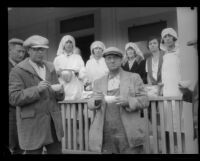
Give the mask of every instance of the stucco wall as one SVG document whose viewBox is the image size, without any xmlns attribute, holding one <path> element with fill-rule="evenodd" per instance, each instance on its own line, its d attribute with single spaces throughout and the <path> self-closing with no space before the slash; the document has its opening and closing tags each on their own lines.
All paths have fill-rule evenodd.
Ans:
<svg viewBox="0 0 200 161">
<path fill-rule="evenodd" d="M 194 8 L 194 10 L 190 10 L 192 9 L 188 7 L 178 7 L 177 9 L 178 25 L 178 29 L 179 41 L 180 49 L 181 55 L 180 53 L 181 65 L 181 75 L 183 80 L 191 80 L 192 82 L 192 87 L 190 88 L 193 88 L 198 78 L 198 54 L 196 49 L 192 46 L 187 46 L 187 42 L 193 40 L 197 40 L 197 8 Z"/>
</svg>

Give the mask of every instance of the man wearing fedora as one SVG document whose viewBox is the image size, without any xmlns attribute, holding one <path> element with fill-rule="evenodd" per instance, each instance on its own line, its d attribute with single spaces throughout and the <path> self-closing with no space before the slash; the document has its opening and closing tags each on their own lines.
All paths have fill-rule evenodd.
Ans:
<svg viewBox="0 0 200 161">
<path fill-rule="evenodd" d="M 61 139 L 63 136 L 63 131 L 61 115 L 60 107 L 58 105 L 57 101 L 60 101 L 64 99 L 64 95 L 63 88 L 55 91 L 54 90 L 51 85 L 59 83 L 56 74 L 55 69 L 52 63 L 43 60 L 48 48 L 48 39 L 38 35 L 33 35 L 25 40 L 23 44 L 27 51 L 29 55 L 25 60 L 16 65 L 10 73 L 9 82 L 9 100 L 10 104 L 17 107 L 17 127 L 20 147 L 25 150 L 25 154 L 41 154 L 44 146 L 45 146 L 48 154 L 57 154 L 61 153 Z"/>
<path fill-rule="evenodd" d="M 16 107 L 9 104 L 9 149 L 12 155 L 13 154 L 20 154 L 24 152 L 20 149 L 18 139 L 17 131 L 16 116 Z M 9 52 L 8 62 L 9 74 L 13 67 L 24 59 L 25 51 L 23 47 L 23 40 L 15 38 L 13 38 L 8 41 L 8 54 Z"/>
<path fill-rule="evenodd" d="M 106 154 L 120 154 L 118 153 L 127 154 L 139 154 L 144 153 L 144 149 L 145 133 L 144 131 L 145 127 L 144 118 L 140 118 L 140 109 L 147 108 L 149 103 L 144 87 L 143 82 L 141 78 L 138 74 L 124 71 L 121 67 L 122 60 L 123 56 L 122 51 L 115 47 L 110 47 L 104 50 L 103 55 L 105 59 L 106 64 L 109 70 L 109 73 L 94 82 L 93 95 L 88 102 L 88 106 L 90 110 L 95 110 L 96 112 L 94 119 L 89 132 L 89 146 L 90 150 L 101 153 Z"/>
</svg>

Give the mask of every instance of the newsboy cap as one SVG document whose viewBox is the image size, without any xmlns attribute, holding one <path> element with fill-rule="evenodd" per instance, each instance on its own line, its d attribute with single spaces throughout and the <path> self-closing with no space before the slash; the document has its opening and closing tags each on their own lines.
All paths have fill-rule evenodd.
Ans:
<svg viewBox="0 0 200 161">
<path fill-rule="evenodd" d="M 40 48 L 49 48 L 48 44 L 49 44 L 48 38 L 47 40 L 45 37 L 43 37 L 38 35 L 35 35 L 31 36 L 24 41 L 23 46 L 25 47 Z"/>
<path fill-rule="evenodd" d="M 123 56 L 123 54 L 121 50 L 116 47 L 109 47 L 103 51 L 103 57 L 110 55 L 116 55 L 122 58 Z"/>
<path fill-rule="evenodd" d="M 23 43 L 24 41 L 20 39 L 16 38 L 13 38 L 9 40 L 8 43 L 9 44 L 19 44 L 23 45 Z"/>
</svg>

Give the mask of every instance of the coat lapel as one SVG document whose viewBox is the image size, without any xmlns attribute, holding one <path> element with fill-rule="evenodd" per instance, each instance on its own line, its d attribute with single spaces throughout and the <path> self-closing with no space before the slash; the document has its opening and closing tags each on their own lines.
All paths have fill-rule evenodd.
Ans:
<svg viewBox="0 0 200 161">
<path fill-rule="evenodd" d="M 36 76 L 41 80 L 42 80 L 35 70 L 34 69 L 29 62 L 29 58 L 26 59 L 17 65 L 20 69 L 21 68 L 26 71 L 34 75 L 35 76 Z M 46 69 L 46 73 L 45 80 L 50 81 L 51 79 L 51 74 L 52 70 L 55 70 L 52 68 L 53 67 L 49 65 L 48 62 L 44 61 L 44 64 Z"/>
<path fill-rule="evenodd" d="M 45 80 L 49 81 L 50 83 L 51 81 L 51 69 L 48 64 L 49 63 L 44 62 L 44 63 L 46 70 Z"/>
<path fill-rule="evenodd" d="M 103 94 L 107 95 L 107 91 L 108 87 L 107 89 L 108 85 L 108 75 L 107 75 L 102 78 L 101 87 Z"/>
<path fill-rule="evenodd" d="M 161 79 L 161 71 L 163 60 L 163 55 L 161 51 L 159 58 L 158 70 L 157 75 L 157 81 L 160 81 Z"/>
<path fill-rule="evenodd" d="M 134 72 L 137 70 L 138 66 L 137 60 L 135 60 L 131 68 L 131 71 Z"/>
<path fill-rule="evenodd" d="M 38 74 L 36 72 L 29 62 L 29 58 L 26 59 L 20 63 L 16 65 L 18 67 L 32 74 L 37 77 L 41 80 L 42 80 Z"/>
</svg>

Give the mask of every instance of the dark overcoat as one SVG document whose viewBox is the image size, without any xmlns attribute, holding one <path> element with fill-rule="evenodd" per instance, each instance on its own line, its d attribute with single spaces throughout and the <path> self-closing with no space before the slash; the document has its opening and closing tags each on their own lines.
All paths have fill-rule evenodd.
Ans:
<svg viewBox="0 0 200 161">
<path fill-rule="evenodd" d="M 136 62 L 135 60 L 130 70 L 129 67 L 128 61 L 127 61 L 123 64 L 122 65 L 123 70 L 130 72 L 139 74 L 142 79 L 144 84 L 147 84 L 147 74 L 145 70 L 146 60 L 136 59 Z"/>
</svg>

